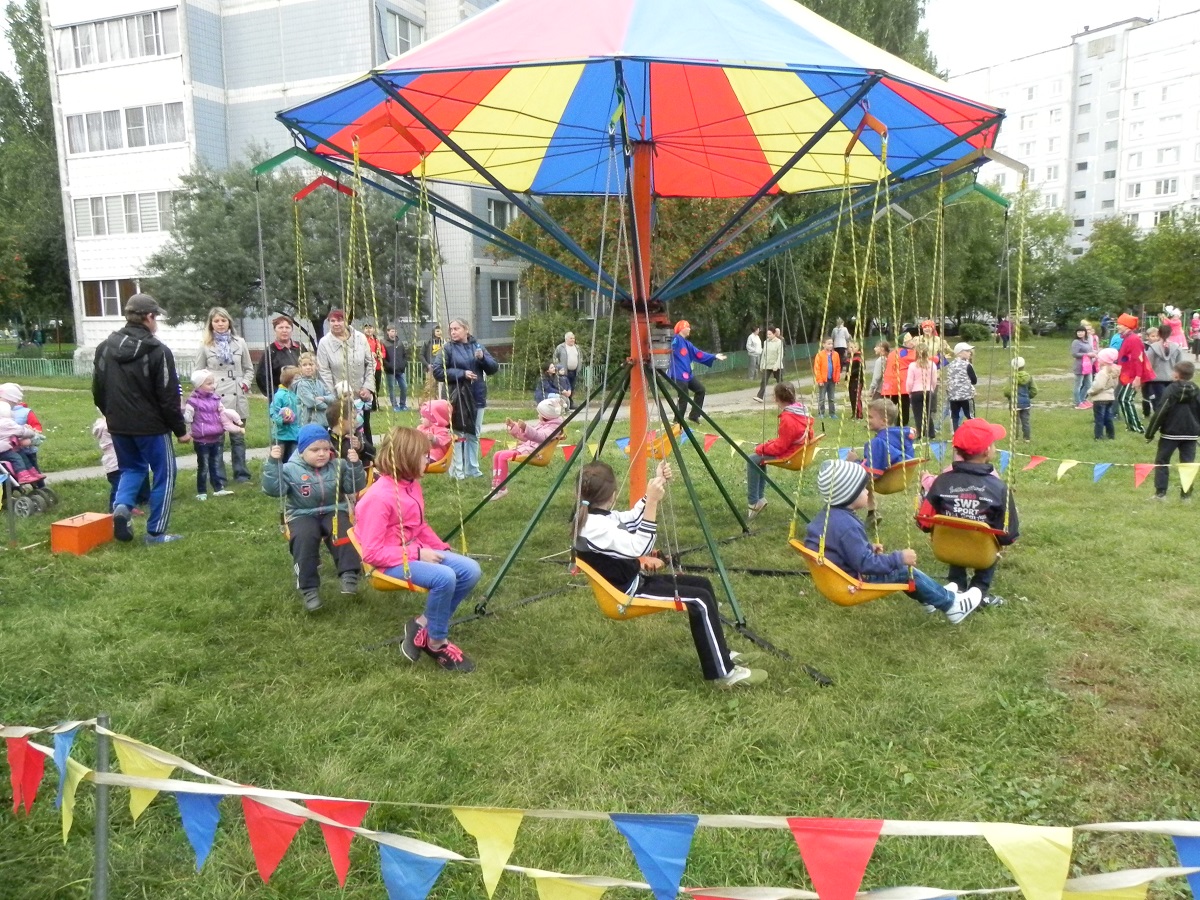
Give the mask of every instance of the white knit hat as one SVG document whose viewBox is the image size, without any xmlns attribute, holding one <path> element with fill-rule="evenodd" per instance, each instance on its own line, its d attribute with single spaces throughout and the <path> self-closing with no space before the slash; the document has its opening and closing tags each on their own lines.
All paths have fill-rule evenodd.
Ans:
<svg viewBox="0 0 1200 900">
<path fill-rule="evenodd" d="M 23 393 L 22 389 L 17 383 L 8 383 L 0 384 L 0 401 L 12 404 L 16 404 L 22 402 L 23 398 Z"/>
<path fill-rule="evenodd" d="M 547 419 L 556 418 L 562 414 L 562 403 L 558 394 L 544 399 L 537 404 L 537 411 L 540 417 Z"/>
<path fill-rule="evenodd" d="M 198 388 L 206 382 L 210 378 L 215 377 L 211 371 L 203 368 L 192 370 L 190 378 L 194 388 Z"/>
<path fill-rule="evenodd" d="M 845 506 L 854 501 L 866 486 L 869 474 L 862 465 L 844 460 L 828 460 L 821 465 L 818 473 L 817 482 L 818 491 L 822 501 L 833 507 Z"/>
<path fill-rule="evenodd" d="M 1011 359 L 1010 364 L 1014 370 L 1019 370 L 1025 367 L 1025 361 L 1023 357 L 1018 356 Z"/>
</svg>

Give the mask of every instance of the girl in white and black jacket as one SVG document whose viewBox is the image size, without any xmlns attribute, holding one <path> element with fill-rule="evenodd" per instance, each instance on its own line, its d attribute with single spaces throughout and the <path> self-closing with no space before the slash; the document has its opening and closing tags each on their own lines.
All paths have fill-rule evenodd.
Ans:
<svg viewBox="0 0 1200 900">
<path fill-rule="evenodd" d="M 678 601 L 688 613 L 693 639 L 705 679 L 727 686 L 756 683 L 766 679 L 766 673 L 735 665 L 726 644 L 712 585 L 707 579 L 698 576 L 645 574 L 663 566 L 662 560 L 651 557 L 657 537 L 656 513 L 672 471 L 668 463 L 660 462 L 655 476 L 647 486 L 645 497 L 627 511 L 613 511 L 617 488 L 615 473 L 607 463 L 596 461 L 584 466 L 580 475 L 578 489 L 579 504 L 572 530 L 573 548 L 577 557 L 591 567 L 608 582 L 630 596 Z"/>
</svg>

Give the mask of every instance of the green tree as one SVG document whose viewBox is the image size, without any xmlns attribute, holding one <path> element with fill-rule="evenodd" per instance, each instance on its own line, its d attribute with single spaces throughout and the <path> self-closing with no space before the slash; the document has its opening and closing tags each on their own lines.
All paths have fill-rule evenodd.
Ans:
<svg viewBox="0 0 1200 900">
<path fill-rule="evenodd" d="M 1194 215 L 1176 215 L 1162 221 L 1143 240 L 1144 257 L 1149 276 L 1148 299 L 1155 304 L 1174 305 L 1183 309 L 1195 305 L 1197 300 L 1197 287 L 1200 283 L 1200 220 Z"/>
<path fill-rule="evenodd" d="M 1104 312 L 1120 307 L 1124 293 L 1121 285 L 1104 271 L 1103 266 L 1088 253 L 1076 261 L 1063 266 L 1060 272 L 1054 302 L 1056 323 L 1063 328 L 1069 329 L 1085 317 L 1095 323 Z"/>
<path fill-rule="evenodd" d="M 1150 293 L 1150 279 L 1143 239 L 1136 227 L 1118 218 L 1109 218 L 1095 222 L 1089 239 L 1090 245 L 1086 256 L 1109 278 L 1121 287 L 1122 294 L 1116 305 L 1134 308 L 1148 301 Z"/>
<path fill-rule="evenodd" d="M 69 317 L 69 275 L 51 99 L 38 0 L 7 3 L 8 40 L 13 52 L 17 73 L 15 79 L 0 73 L 0 221 L 10 223 L 6 233 L 0 231 L 0 246 L 4 259 L 0 264 L 0 276 L 6 279 L 0 290 L 0 315 L 27 322 Z"/>
<path fill-rule="evenodd" d="M 185 175 L 175 196 L 175 215 L 170 240 L 145 263 L 150 288 L 176 318 L 198 320 L 214 305 L 224 306 L 235 316 L 285 310 L 308 323 L 312 336 L 319 337 L 329 309 L 345 305 L 355 319 L 388 320 L 412 316 L 418 278 L 414 270 L 416 242 L 406 221 L 395 219 L 400 204 L 379 192 L 366 190 L 362 197 L 366 207 L 371 257 L 370 273 L 358 242 L 358 265 L 349 269 L 351 199 L 327 187 L 321 187 L 297 204 L 292 197 L 314 177 L 312 170 L 280 169 L 256 179 L 251 169 L 264 155 L 256 150 L 250 164 L 220 172 L 201 167 Z M 299 218 L 303 292 L 297 275 L 296 212 Z M 259 225 L 260 216 L 265 284 L 260 286 Z M 362 288 L 346 298 L 347 275 Z M 416 322 L 422 322 L 426 311 L 418 304 Z M 375 299 L 368 289 L 373 276 Z"/>
</svg>

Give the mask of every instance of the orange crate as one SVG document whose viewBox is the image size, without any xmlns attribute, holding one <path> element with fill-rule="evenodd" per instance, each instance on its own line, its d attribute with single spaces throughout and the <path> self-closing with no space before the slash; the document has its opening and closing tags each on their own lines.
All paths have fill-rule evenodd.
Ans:
<svg viewBox="0 0 1200 900">
<path fill-rule="evenodd" d="M 55 553 L 64 552 L 81 555 L 100 545 L 110 542 L 114 539 L 113 518 L 111 514 L 85 513 L 52 523 L 51 528 L 51 551 Z"/>
</svg>

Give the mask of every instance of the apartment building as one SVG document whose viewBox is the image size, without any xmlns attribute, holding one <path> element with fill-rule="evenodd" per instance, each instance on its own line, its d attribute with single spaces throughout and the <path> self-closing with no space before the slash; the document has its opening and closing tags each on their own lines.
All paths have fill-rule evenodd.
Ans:
<svg viewBox="0 0 1200 900">
<path fill-rule="evenodd" d="M 124 300 L 139 289 L 145 260 L 166 241 L 172 222 L 172 192 L 197 161 L 219 169 L 244 162 L 251 145 L 276 153 L 290 146 L 290 138 L 274 114 L 330 90 L 458 23 L 496 0 L 176 0 L 41 0 L 54 103 L 77 337 L 81 358 L 120 323 Z M 469 319 L 477 336 L 489 343 L 505 343 L 520 312 L 519 264 L 492 258 L 481 240 L 439 222 L 443 268 L 436 278 L 440 310 Z M 450 186 L 438 190 L 481 216 L 505 225 L 515 211 L 498 193 Z M 190 351 L 197 345 L 199 325 L 169 322 L 160 332 L 169 345 Z M 246 322 L 249 340 L 262 340 L 262 322 Z"/>
<path fill-rule="evenodd" d="M 950 78 L 950 83 L 962 92 L 1005 108 L 1009 117 L 996 148 L 1030 166 L 1030 186 L 1040 191 L 1043 207 L 1063 210 L 1072 221 L 1072 252 L 1084 253 L 1091 227 L 1097 219 L 1116 216 L 1147 230 L 1167 216 L 1200 211 L 1200 32 L 1200 9 L 1158 21 L 1135 18 L 1080 32 L 1067 45 Z M 993 163 L 981 169 L 980 177 L 1010 192 L 1019 188 L 1018 175 Z"/>
</svg>

